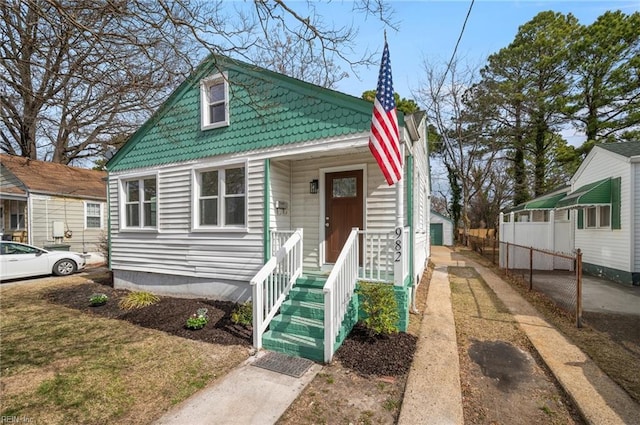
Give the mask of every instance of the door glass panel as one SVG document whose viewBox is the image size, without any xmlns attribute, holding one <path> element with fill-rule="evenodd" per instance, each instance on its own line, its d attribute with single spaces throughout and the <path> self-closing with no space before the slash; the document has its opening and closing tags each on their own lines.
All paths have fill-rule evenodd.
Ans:
<svg viewBox="0 0 640 425">
<path fill-rule="evenodd" d="M 347 178 L 339 178 L 333 179 L 333 190 L 332 194 L 333 198 L 338 198 L 357 197 L 357 181 L 356 177 L 349 177 Z"/>
</svg>

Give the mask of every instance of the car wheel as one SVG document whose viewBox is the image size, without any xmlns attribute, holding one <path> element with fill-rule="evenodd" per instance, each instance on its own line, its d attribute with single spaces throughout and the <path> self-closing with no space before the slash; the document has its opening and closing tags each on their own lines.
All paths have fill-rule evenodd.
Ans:
<svg viewBox="0 0 640 425">
<path fill-rule="evenodd" d="M 55 263 L 53 269 L 53 274 L 60 276 L 65 276 L 73 274 L 77 268 L 76 264 L 73 260 L 67 259 L 62 259 Z"/>
</svg>

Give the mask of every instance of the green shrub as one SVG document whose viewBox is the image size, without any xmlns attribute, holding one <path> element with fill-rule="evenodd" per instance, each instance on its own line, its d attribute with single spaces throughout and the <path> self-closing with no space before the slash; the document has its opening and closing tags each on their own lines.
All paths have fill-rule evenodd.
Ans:
<svg viewBox="0 0 640 425">
<path fill-rule="evenodd" d="M 360 306 L 366 317 L 359 322 L 369 331 L 372 336 L 377 336 L 393 334 L 398 331 L 399 314 L 393 286 L 385 284 L 362 282 L 357 291 L 360 297 Z"/>
<path fill-rule="evenodd" d="M 100 293 L 95 293 L 90 296 L 89 301 L 90 306 L 98 306 L 106 304 L 108 297 L 106 294 Z"/>
<path fill-rule="evenodd" d="M 160 298 L 148 292 L 141 291 L 139 292 L 132 292 L 122 299 L 119 304 L 120 308 L 127 310 L 135 309 L 144 307 L 152 305 L 158 302 Z"/>
<path fill-rule="evenodd" d="M 252 325 L 253 317 L 253 309 L 251 301 L 248 301 L 244 303 L 237 306 L 234 310 L 231 315 L 231 319 L 233 323 L 247 327 Z"/>
<path fill-rule="evenodd" d="M 208 317 L 207 315 L 208 309 L 204 308 L 200 308 L 200 309 L 186 320 L 186 327 L 193 330 L 202 329 L 208 322 Z"/>
</svg>

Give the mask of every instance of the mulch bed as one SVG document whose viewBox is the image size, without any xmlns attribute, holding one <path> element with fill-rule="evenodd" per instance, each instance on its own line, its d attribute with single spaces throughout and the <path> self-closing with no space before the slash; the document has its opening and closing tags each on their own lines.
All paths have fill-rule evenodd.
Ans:
<svg viewBox="0 0 640 425">
<path fill-rule="evenodd" d="M 117 303 L 130 291 L 114 289 L 108 279 L 97 278 L 84 284 L 57 288 L 47 292 L 45 296 L 49 301 L 90 314 L 108 318 L 124 320 L 142 327 L 163 331 L 173 335 L 194 340 L 224 345 L 243 345 L 248 347 L 252 345 L 252 337 L 251 330 L 233 323 L 230 318 L 237 304 L 232 302 L 214 300 L 190 298 L 160 297 L 160 301 L 156 304 L 139 309 L 122 310 Z M 366 329 L 357 325 L 336 353 L 336 357 L 345 367 L 365 376 L 399 376 L 408 373 L 415 350 L 417 337 L 406 333 L 398 333 L 385 337 L 371 338 Z M 204 328 L 197 330 L 186 329 L 186 319 L 200 308 L 208 309 L 209 322 Z M 109 297 L 105 305 L 93 307 L 89 306 L 89 298 L 96 293 L 103 293 Z"/>
<path fill-rule="evenodd" d="M 400 376 L 409 372 L 416 347 L 417 337 L 407 333 L 398 333 L 383 337 L 371 338 L 367 330 L 360 325 L 356 325 L 336 353 L 335 357 L 340 361 L 342 365 L 364 376 Z"/>
</svg>

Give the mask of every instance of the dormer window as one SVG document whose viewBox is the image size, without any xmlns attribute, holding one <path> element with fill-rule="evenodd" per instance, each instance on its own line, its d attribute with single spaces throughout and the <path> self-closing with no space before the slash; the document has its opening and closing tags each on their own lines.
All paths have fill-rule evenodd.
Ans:
<svg viewBox="0 0 640 425">
<path fill-rule="evenodd" d="M 226 75 L 220 74 L 216 74 L 201 81 L 201 129 L 206 130 L 230 125 L 229 124 L 228 89 L 228 84 Z"/>
</svg>

